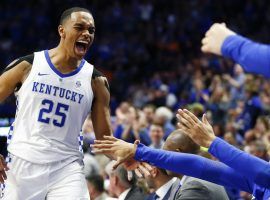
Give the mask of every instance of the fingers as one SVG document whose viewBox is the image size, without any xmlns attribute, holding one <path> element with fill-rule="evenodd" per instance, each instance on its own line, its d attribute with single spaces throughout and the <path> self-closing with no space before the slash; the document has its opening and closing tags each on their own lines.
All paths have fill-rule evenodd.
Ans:
<svg viewBox="0 0 270 200">
<path fill-rule="evenodd" d="M 135 161 L 134 159 L 132 159 L 125 161 L 123 164 L 124 168 L 127 170 L 132 171 L 138 168 L 139 162 Z"/>
<path fill-rule="evenodd" d="M 184 109 L 182 113 L 182 115 L 188 122 L 189 120 L 189 123 L 193 125 L 193 126 L 200 123 L 201 121 L 191 112 L 185 109 Z"/>
<path fill-rule="evenodd" d="M 111 148 L 115 145 L 112 144 L 91 144 L 90 147 L 97 149 L 102 149 L 107 148 L 105 149 Z"/>
<path fill-rule="evenodd" d="M 138 167 L 139 171 L 140 170 L 144 177 L 150 177 L 151 175 L 150 171 L 143 165 L 141 163 Z"/>
<path fill-rule="evenodd" d="M 145 162 L 141 163 L 141 165 L 143 165 L 146 169 L 150 171 L 153 170 L 153 167 L 149 164 Z"/>
<path fill-rule="evenodd" d="M 184 113 L 186 113 L 195 123 L 199 123 L 200 121 L 193 113 L 185 109 L 184 108 Z"/>
<path fill-rule="evenodd" d="M 134 170 L 136 175 L 140 178 L 143 178 L 143 175 L 139 169 L 138 168 Z"/>
<path fill-rule="evenodd" d="M 209 42 L 209 38 L 208 37 L 204 37 L 201 42 L 204 46 L 205 45 Z"/>
<path fill-rule="evenodd" d="M 137 140 L 133 143 L 136 145 L 137 145 L 141 142 L 138 140 Z"/>
<path fill-rule="evenodd" d="M 120 140 L 112 136 L 105 136 L 107 135 L 103 136 L 105 140 L 106 139 L 111 141 L 115 141 Z"/>
<path fill-rule="evenodd" d="M 114 150 L 108 149 L 94 149 L 90 152 L 97 154 L 113 154 L 114 152 Z"/>
<path fill-rule="evenodd" d="M 4 180 L 8 179 L 7 178 L 7 176 L 5 170 L 8 170 L 8 168 L 3 156 L 1 154 L 0 156 L 0 183 L 4 183 Z"/>
<path fill-rule="evenodd" d="M 190 128 L 191 128 L 196 124 L 200 123 L 200 120 L 192 113 L 185 109 L 183 110 L 179 109 L 178 112 L 178 113 L 180 116 L 181 117 L 177 116 L 178 119 L 180 119 L 180 123 L 181 123 L 186 126 Z"/>
<path fill-rule="evenodd" d="M 210 124 L 207 119 L 206 114 L 203 114 L 202 120 L 204 124 L 209 125 L 210 125 Z"/>
<path fill-rule="evenodd" d="M 177 117 L 179 121 L 179 127 L 184 127 L 188 128 L 193 126 L 190 122 L 183 117 L 181 117 L 181 116 L 177 114 Z"/>
<path fill-rule="evenodd" d="M 1 172 L 1 175 L 5 181 L 7 178 L 6 172 L 4 170 Z"/>
<path fill-rule="evenodd" d="M 0 154 L 0 161 L 4 168 L 4 170 L 8 171 L 9 169 L 6 162 L 5 161 L 4 157 Z"/>
<path fill-rule="evenodd" d="M 182 127 L 178 129 L 180 130 L 180 131 L 192 139 L 191 131 L 187 130 L 189 129 L 183 128 Z"/>
<path fill-rule="evenodd" d="M 122 158 L 118 157 L 115 164 L 114 164 L 112 168 L 113 168 L 114 171 L 118 166 L 126 161 L 126 158 Z"/>
<path fill-rule="evenodd" d="M 4 179 L 1 174 L 0 172 L 0 183 L 4 183 Z"/>
<path fill-rule="evenodd" d="M 201 51 L 205 53 L 211 52 L 210 51 L 210 49 L 208 45 L 204 45 L 201 47 Z"/>
<path fill-rule="evenodd" d="M 108 140 L 94 140 L 94 143 L 97 144 L 112 144 L 115 142 Z"/>
</svg>

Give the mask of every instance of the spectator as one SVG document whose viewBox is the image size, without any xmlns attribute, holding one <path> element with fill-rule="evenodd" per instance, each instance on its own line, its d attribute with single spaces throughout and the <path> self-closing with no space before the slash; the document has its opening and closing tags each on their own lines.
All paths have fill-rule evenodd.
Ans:
<svg viewBox="0 0 270 200">
<path fill-rule="evenodd" d="M 165 107 L 160 107 L 156 109 L 155 114 L 155 121 L 160 124 L 164 127 L 164 138 L 165 140 L 168 136 L 175 128 L 173 125 L 171 121 L 173 117 L 173 114 L 171 110 Z"/>
<path fill-rule="evenodd" d="M 222 77 L 230 84 L 231 88 L 230 90 L 231 102 L 231 107 L 233 107 L 233 109 L 236 105 L 236 103 L 239 99 L 240 100 L 244 99 L 244 90 L 245 76 L 244 72 L 242 68 L 239 64 L 235 64 L 234 69 L 234 75 L 233 77 L 228 74 L 226 74 Z"/>
<path fill-rule="evenodd" d="M 86 179 L 90 197 L 91 200 L 106 200 L 108 196 L 105 191 L 104 186 L 104 181 L 102 177 L 103 176 L 97 175 L 93 175 L 95 176 L 88 176 Z"/>
<path fill-rule="evenodd" d="M 149 132 L 151 141 L 150 147 L 157 149 L 161 149 L 163 147 L 164 143 L 164 128 L 161 124 L 157 123 L 154 122 L 150 127 L 150 128 Z"/>
<path fill-rule="evenodd" d="M 124 167 L 122 166 L 118 166 L 120 167 L 113 171 L 112 167 L 115 163 L 115 161 L 111 161 L 106 167 L 106 171 L 109 176 L 110 182 L 109 189 L 110 193 L 114 195 L 120 200 L 131 200 L 144 199 L 145 195 L 140 188 L 136 186 L 136 178 L 134 174 L 133 175 L 131 179 L 132 180 L 128 180 L 128 174 Z"/>
<path fill-rule="evenodd" d="M 153 167 L 152 172 L 151 171 L 152 176 L 150 176 L 146 177 L 146 179 L 147 183 L 150 188 L 153 188 L 154 192 L 151 194 L 149 196 L 146 200 L 153 200 L 160 199 L 158 200 L 174 199 L 177 191 L 178 193 L 180 181 L 176 178 L 173 178 L 173 176 L 168 175 L 165 170 L 157 168 L 158 167 Z"/>
</svg>

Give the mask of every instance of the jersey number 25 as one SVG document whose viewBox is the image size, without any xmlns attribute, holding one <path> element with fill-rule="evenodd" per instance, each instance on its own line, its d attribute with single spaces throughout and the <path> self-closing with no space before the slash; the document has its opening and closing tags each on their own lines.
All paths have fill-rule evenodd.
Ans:
<svg viewBox="0 0 270 200">
<path fill-rule="evenodd" d="M 60 120 L 55 119 L 54 118 L 52 122 L 54 126 L 61 127 L 63 127 L 65 123 L 66 117 L 66 112 L 68 111 L 69 107 L 68 105 L 60 103 L 57 103 L 57 106 L 55 112 L 55 116 L 59 116 L 61 118 L 59 118 Z M 46 108 L 42 108 L 39 113 L 38 120 L 40 122 L 44 123 L 49 124 L 51 120 L 52 119 L 48 117 L 44 117 L 44 113 L 48 113 L 48 114 L 52 112 L 54 106 L 54 102 L 50 100 L 46 99 L 45 98 L 42 102 L 42 105 L 46 106 L 46 107 Z M 49 106 L 47 107 L 46 104 L 47 105 Z"/>
</svg>

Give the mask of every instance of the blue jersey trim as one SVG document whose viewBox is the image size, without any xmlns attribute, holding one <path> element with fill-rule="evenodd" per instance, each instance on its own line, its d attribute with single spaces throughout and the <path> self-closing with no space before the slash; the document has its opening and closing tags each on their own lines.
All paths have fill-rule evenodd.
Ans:
<svg viewBox="0 0 270 200">
<path fill-rule="evenodd" d="M 46 60 L 50 67 L 56 74 L 62 78 L 69 77 L 74 75 L 78 73 L 84 65 L 85 61 L 84 58 L 81 62 L 79 66 L 78 68 L 77 66 L 77 69 L 67 74 L 64 74 L 62 73 L 58 70 L 57 69 L 53 64 L 51 61 L 48 51 L 49 50 L 45 50 L 44 52 L 46 59 Z"/>
</svg>

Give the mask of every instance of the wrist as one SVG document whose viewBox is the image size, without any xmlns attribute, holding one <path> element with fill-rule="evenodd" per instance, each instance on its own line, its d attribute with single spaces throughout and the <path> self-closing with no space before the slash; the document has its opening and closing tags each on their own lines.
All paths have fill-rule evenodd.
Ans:
<svg viewBox="0 0 270 200">
<path fill-rule="evenodd" d="M 216 138 L 215 134 L 213 137 L 212 135 L 206 143 L 205 147 L 208 148 L 210 147 L 213 142 Z"/>
</svg>

